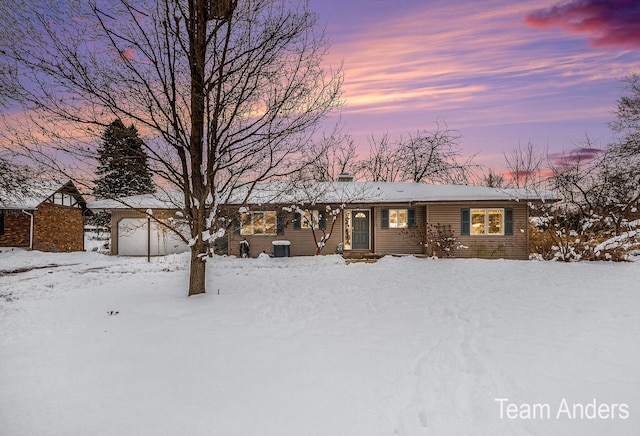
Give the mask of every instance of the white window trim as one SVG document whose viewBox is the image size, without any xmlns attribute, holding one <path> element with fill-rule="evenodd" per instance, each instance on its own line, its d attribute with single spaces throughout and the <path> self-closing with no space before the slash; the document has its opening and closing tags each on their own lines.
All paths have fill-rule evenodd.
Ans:
<svg viewBox="0 0 640 436">
<path fill-rule="evenodd" d="M 389 229 L 403 229 L 408 228 L 408 209 L 406 208 L 401 208 L 397 209 L 388 209 L 389 213 Z M 405 220 L 404 225 L 398 225 L 397 221 L 394 226 L 393 224 L 392 226 L 391 217 L 391 213 L 392 211 L 396 212 L 396 216 L 398 220 L 401 211 L 405 211 Z"/>
<path fill-rule="evenodd" d="M 483 236 L 505 236 L 505 208 L 500 208 L 497 207 L 493 208 L 469 208 L 469 235 L 482 237 Z M 497 211 L 497 210 L 501 211 L 501 233 L 488 233 L 489 227 L 489 211 Z M 485 219 L 484 223 L 485 229 L 485 233 L 473 233 L 473 211 L 484 211 Z"/>
</svg>

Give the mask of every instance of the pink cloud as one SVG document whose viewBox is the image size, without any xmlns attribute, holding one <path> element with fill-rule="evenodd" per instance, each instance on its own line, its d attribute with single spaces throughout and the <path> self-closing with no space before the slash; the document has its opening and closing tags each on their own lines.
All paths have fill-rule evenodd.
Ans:
<svg viewBox="0 0 640 436">
<path fill-rule="evenodd" d="M 123 50 L 121 53 L 122 57 L 129 60 L 133 60 L 135 54 L 135 50 L 133 49 L 126 49 L 128 50 Z"/>
<path fill-rule="evenodd" d="M 640 49 L 640 2 L 636 0 L 572 0 L 567 3 L 536 11 L 528 15 L 525 19 L 525 23 L 536 28 L 558 27 L 572 33 L 588 34 L 590 44 L 595 47 L 621 47 L 631 49 Z"/>
<path fill-rule="evenodd" d="M 522 170 L 520 171 L 515 171 L 505 172 L 504 175 L 509 180 L 518 178 L 535 177 L 540 175 L 540 172 L 536 171 L 526 171 Z"/>
</svg>

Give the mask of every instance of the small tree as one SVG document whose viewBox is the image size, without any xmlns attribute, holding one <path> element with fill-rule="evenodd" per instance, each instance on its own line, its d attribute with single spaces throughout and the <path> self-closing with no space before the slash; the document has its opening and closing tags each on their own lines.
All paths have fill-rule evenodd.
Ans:
<svg viewBox="0 0 640 436">
<path fill-rule="evenodd" d="M 145 144 L 139 136 L 137 130 L 133 125 L 126 127 L 119 118 L 108 125 L 102 136 L 102 144 L 97 151 L 97 158 L 99 162 L 96 172 L 100 177 L 96 179 L 93 193 L 98 199 L 105 198 L 115 198 L 141 194 L 150 194 L 156 191 L 147 162 L 148 158 L 144 150 Z"/>
<path fill-rule="evenodd" d="M 321 254 L 343 214 L 348 204 L 374 200 L 376 196 L 366 183 L 326 182 L 310 182 L 298 182 L 290 186 L 287 195 L 293 199 L 292 205 L 284 207 L 283 211 L 295 213 L 294 225 L 310 229 L 316 248 L 316 255 Z"/>
<path fill-rule="evenodd" d="M 327 242 L 333 233 L 335 226 L 346 205 L 342 204 L 336 206 L 326 205 L 324 209 L 317 209 L 310 205 L 301 205 L 282 208 L 288 212 L 295 212 L 294 225 L 298 225 L 302 228 L 310 228 L 316 250 L 316 255 L 320 255 L 325 247 Z M 327 221 L 331 221 L 327 229 Z"/>
</svg>

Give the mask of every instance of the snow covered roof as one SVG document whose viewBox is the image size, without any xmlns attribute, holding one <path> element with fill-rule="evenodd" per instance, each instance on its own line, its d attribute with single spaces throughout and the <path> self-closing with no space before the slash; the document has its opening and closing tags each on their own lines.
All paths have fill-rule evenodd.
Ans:
<svg viewBox="0 0 640 436">
<path fill-rule="evenodd" d="M 229 204 L 266 204 L 347 203 L 387 203 L 471 201 L 554 201 L 559 198 L 550 191 L 533 191 L 521 189 L 502 189 L 478 186 L 454 185 L 434 185 L 417 183 L 361 182 L 318 182 L 301 184 L 266 184 L 256 185 L 249 193 L 249 189 L 239 189 L 227 200 L 222 202 Z M 120 200 L 101 200 L 90 203 L 88 207 L 92 209 L 123 209 L 131 207 L 139 209 L 156 208 L 174 209 L 182 207 L 181 193 L 162 193 L 127 197 Z"/>
<path fill-rule="evenodd" d="M 77 193 L 72 183 L 68 180 L 36 179 L 28 179 L 19 190 L 9 192 L 0 190 L 0 209 L 29 210 L 35 210 L 42 203 L 54 194 L 69 185 Z"/>
<path fill-rule="evenodd" d="M 88 203 L 87 208 L 95 210 L 124 209 L 175 209 L 182 208 L 184 204 L 182 192 L 160 192 L 153 194 L 144 194 L 125 197 L 118 199 L 106 199 L 96 200 Z"/>
<path fill-rule="evenodd" d="M 363 182 L 353 182 L 354 185 L 360 185 L 363 192 L 369 192 L 377 197 L 377 202 L 387 203 L 402 202 L 426 202 L 449 201 L 468 201 L 473 200 L 477 201 L 496 200 L 537 200 L 556 199 L 556 195 L 548 191 L 538 192 L 522 189 L 502 189 L 479 186 L 457 185 L 438 185 L 418 183 Z M 350 183 L 334 183 L 338 186 Z"/>
</svg>

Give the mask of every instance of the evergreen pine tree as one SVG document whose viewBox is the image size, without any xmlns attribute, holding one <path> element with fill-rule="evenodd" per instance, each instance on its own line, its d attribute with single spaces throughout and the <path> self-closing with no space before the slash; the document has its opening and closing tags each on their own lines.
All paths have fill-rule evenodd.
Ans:
<svg viewBox="0 0 640 436">
<path fill-rule="evenodd" d="M 116 119 L 106 129 L 102 136 L 102 144 L 98 151 L 98 157 L 99 165 L 95 173 L 100 177 L 94 180 L 95 184 L 93 192 L 96 198 L 119 197 L 142 194 L 155 193 L 155 188 L 148 165 L 147 156 L 143 149 L 144 143 L 140 137 L 137 130 L 133 125 L 126 127 L 120 119 Z"/>
</svg>

